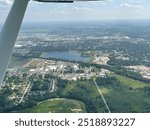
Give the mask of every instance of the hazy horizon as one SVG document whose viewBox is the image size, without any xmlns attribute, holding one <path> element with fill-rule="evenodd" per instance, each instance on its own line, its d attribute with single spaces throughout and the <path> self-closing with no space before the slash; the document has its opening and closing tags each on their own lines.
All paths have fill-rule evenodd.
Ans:
<svg viewBox="0 0 150 130">
<path fill-rule="evenodd" d="M 107 1 L 91 2 L 76 2 L 72 4 L 60 4 L 52 3 L 48 4 L 35 2 L 31 1 L 29 4 L 24 20 L 24 22 L 46 22 L 65 21 L 94 21 L 115 20 L 134 20 L 138 19 L 140 20 L 149 19 L 150 21 L 150 12 L 149 14 L 150 8 L 150 1 L 144 0 L 105 0 Z M 0 0 L 0 11 L 1 9 L 0 16 L 0 23 L 4 22 L 6 18 L 11 7 L 12 3 L 13 0 Z"/>
</svg>

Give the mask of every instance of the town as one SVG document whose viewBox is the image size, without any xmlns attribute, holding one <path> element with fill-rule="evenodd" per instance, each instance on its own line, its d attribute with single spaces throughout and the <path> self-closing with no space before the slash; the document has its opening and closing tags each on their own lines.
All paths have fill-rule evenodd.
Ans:
<svg viewBox="0 0 150 130">
<path fill-rule="evenodd" d="M 89 26 L 86 24 L 82 24 L 82 29 L 77 28 L 80 24 L 75 26 L 66 24 L 59 25 L 58 27 L 55 25 L 36 25 L 32 26 L 30 24 L 23 28 L 17 41 L 12 56 L 0 93 L 1 106 L 0 107 L 0 112 L 108 112 L 102 97 L 104 97 L 108 104 L 111 112 L 150 112 L 149 108 L 150 104 L 149 96 L 150 94 L 150 53 L 149 28 L 144 26 L 140 26 L 137 24 L 131 25 L 133 24 L 123 26 L 120 24 L 107 23 L 108 25 L 100 23 L 94 23 Z M 136 32 L 138 28 L 140 28 L 140 32 Z"/>
<path fill-rule="evenodd" d="M 46 75 L 50 75 L 50 77 L 52 77 L 48 84 L 48 90 L 51 92 L 53 92 L 57 90 L 56 79 L 53 77 L 57 77 L 60 78 L 64 80 L 73 80 L 75 81 L 83 79 L 90 79 L 94 77 L 105 77 L 107 73 L 108 75 L 110 72 L 110 71 L 106 69 L 101 69 L 99 70 L 94 67 L 91 66 L 90 68 L 86 67 L 82 67 L 77 63 L 66 62 L 60 61 L 51 60 L 39 59 L 33 59 L 30 61 L 22 66 L 14 68 L 8 70 L 5 80 L 2 85 L 2 87 L 11 86 L 9 87 L 13 90 L 11 91 L 15 91 L 12 95 L 9 96 L 10 99 L 17 99 L 18 103 L 21 103 L 23 100 L 24 96 L 32 90 L 33 85 L 36 80 L 37 83 L 38 77 L 42 78 L 38 80 L 44 79 Z M 16 90 L 18 93 L 16 96 Z M 33 77 L 33 81 L 32 79 Z"/>
</svg>

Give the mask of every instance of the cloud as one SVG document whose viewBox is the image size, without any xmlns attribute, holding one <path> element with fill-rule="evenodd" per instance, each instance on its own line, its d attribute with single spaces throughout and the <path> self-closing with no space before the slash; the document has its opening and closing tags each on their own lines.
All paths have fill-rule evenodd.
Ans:
<svg viewBox="0 0 150 130">
<path fill-rule="evenodd" d="M 80 13 L 81 14 L 94 12 L 96 10 L 90 9 L 92 8 L 83 7 L 79 7 L 75 6 L 77 7 L 72 7 L 68 9 L 68 8 L 61 9 L 59 8 L 60 9 L 56 8 L 49 10 L 49 13 L 54 14 L 52 13 L 59 14 L 79 14 Z"/>
<path fill-rule="evenodd" d="M 0 6 L 8 6 L 12 5 L 13 1 L 14 0 L 0 0 Z"/>
<path fill-rule="evenodd" d="M 123 8 L 128 8 L 139 9 L 143 9 L 145 8 L 141 5 L 135 5 L 127 3 L 124 3 L 119 6 Z"/>
<path fill-rule="evenodd" d="M 91 11 L 91 9 L 86 7 L 74 7 L 73 6 L 72 11 Z"/>
</svg>

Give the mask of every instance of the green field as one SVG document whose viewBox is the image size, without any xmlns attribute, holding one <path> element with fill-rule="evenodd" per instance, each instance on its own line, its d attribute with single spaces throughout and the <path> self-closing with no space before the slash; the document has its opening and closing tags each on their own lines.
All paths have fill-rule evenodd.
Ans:
<svg viewBox="0 0 150 130">
<path fill-rule="evenodd" d="M 110 73 L 106 78 L 102 78 L 99 82 L 103 82 L 103 85 L 99 85 L 100 88 L 110 108 L 111 112 L 115 113 L 117 112 L 121 113 L 132 112 L 150 112 L 150 101 L 149 97 L 143 90 L 146 86 L 150 86 L 149 84 L 129 78 L 128 78 L 114 73 Z M 67 81 L 63 83 L 63 80 L 60 80 L 59 89 L 58 93 L 60 97 L 63 97 L 68 98 L 66 100 L 68 100 L 67 105 L 59 105 L 64 103 L 64 98 L 60 100 L 62 101 L 54 99 L 48 100 L 49 103 L 48 107 L 44 107 L 48 105 L 44 105 L 42 104 L 46 102 L 41 103 L 31 109 L 28 109 L 31 111 L 25 111 L 28 112 L 43 112 L 43 108 L 45 113 L 46 112 L 77 112 L 71 110 L 78 110 L 82 109 L 83 110 L 78 112 L 95 112 L 97 113 L 108 112 L 100 95 L 96 87 L 95 86 L 94 82 L 91 78 L 91 80 L 82 80 L 84 81 L 79 80 L 75 82 L 76 81 Z M 68 99 L 70 99 L 74 99 L 73 102 Z M 81 104 L 83 105 L 77 105 L 75 104 Z M 70 105 L 71 109 L 68 107 Z M 79 103 L 80 100 L 82 102 L 80 103 Z M 78 103 L 73 103 L 75 102 L 79 102 Z M 106 82 L 103 81 L 106 80 Z M 50 104 L 51 107 L 49 107 Z M 83 103 L 85 104 L 84 106 Z M 46 103 L 47 104 L 47 100 Z"/>
<path fill-rule="evenodd" d="M 70 81 L 59 79 L 57 79 L 57 85 L 58 89 L 55 94 L 61 98 L 56 98 L 47 100 L 39 103 L 35 106 L 31 108 L 26 109 L 20 112 L 47 113 L 51 112 L 54 113 L 69 113 L 74 112 L 72 113 L 78 112 L 99 113 L 106 113 L 108 112 L 99 92 L 98 92 L 97 88 L 94 83 L 93 79 L 89 80 L 84 80 Z M 150 87 L 150 84 L 146 83 L 123 76 L 113 73 L 109 74 L 105 77 L 94 77 L 99 87 L 102 92 L 109 107 L 112 113 L 128 113 L 135 112 L 139 113 L 142 112 L 147 113 L 145 112 L 150 112 L 150 92 L 148 92 Z"/>
<path fill-rule="evenodd" d="M 76 99 L 85 103 L 85 105 L 87 112 L 97 112 L 95 113 L 99 112 L 103 113 L 107 112 L 107 110 L 101 97 L 96 87 L 95 86 L 94 82 L 91 78 L 91 80 L 83 80 L 85 81 L 78 80 L 77 82 L 75 81 L 68 81 L 65 85 L 64 83 L 63 89 L 59 92 L 60 96 L 69 98 L 73 99 L 77 100 Z M 61 81 L 60 83 L 62 83 Z M 59 87 L 60 89 L 60 86 Z"/>
<path fill-rule="evenodd" d="M 117 74 L 112 73 L 108 75 L 108 77 L 103 79 L 104 84 L 105 83 L 105 85 L 101 85 L 102 79 L 100 80 L 99 87 L 101 90 L 112 112 L 122 113 L 125 112 L 150 112 L 150 100 L 149 96 L 147 92 L 143 91 L 145 87 L 150 87 L 150 85 L 146 83 L 131 79 Z M 111 81 L 112 82 L 107 82 L 109 78 L 110 78 Z M 114 80 L 112 79 L 111 78 L 115 78 Z M 104 82 L 105 79 L 106 81 L 106 82 Z"/>
<path fill-rule="evenodd" d="M 55 99 L 50 99 L 39 103 L 35 106 L 34 107 L 23 110 L 22 112 L 33 113 L 82 113 L 86 112 L 84 103 L 80 101 L 68 99 L 62 98 L 53 98 Z"/>
<path fill-rule="evenodd" d="M 145 83 L 140 81 L 125 77 L 126 76 L 122 76 L 114 73 L 112 73 L 107 76 L 109 77 L 116 77 L 118 81 L 119 81 L 124 85 L 130 87 L 132 87 L 134 89 L 138 88 L 142 88 L 149 85 L 150 87 L 150 84 Z"/>
</svg>

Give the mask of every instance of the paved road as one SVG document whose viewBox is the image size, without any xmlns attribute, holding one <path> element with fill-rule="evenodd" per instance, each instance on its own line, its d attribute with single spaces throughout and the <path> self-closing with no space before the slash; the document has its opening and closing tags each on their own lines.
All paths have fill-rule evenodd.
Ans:
<svg viewBox="0 0 150 130">
<path fill-rule="evenodd" d="M 54 92 L 55 90 L 55 80 L 52 80 L 52 83 L 50 92 Z"/>
<path fill-rule="evenodd" d="M 20 104 L 22 102 L 24 98 L 26 93 L 30 90 L 32 85 L 31 85 L 30 81 L 26 88 L 22 97 L 21 98 L 19 102 Z"/>
<path fill-rule="evenodd" d="M 94 81 L 96 88 L 97 86 L 98 91 L 100 94 L 105 105 L 109 113 L 111 113 L 110 109 L 102 93 L 102 92 L 97 84 L 95 80 Z"/>
</svg>

